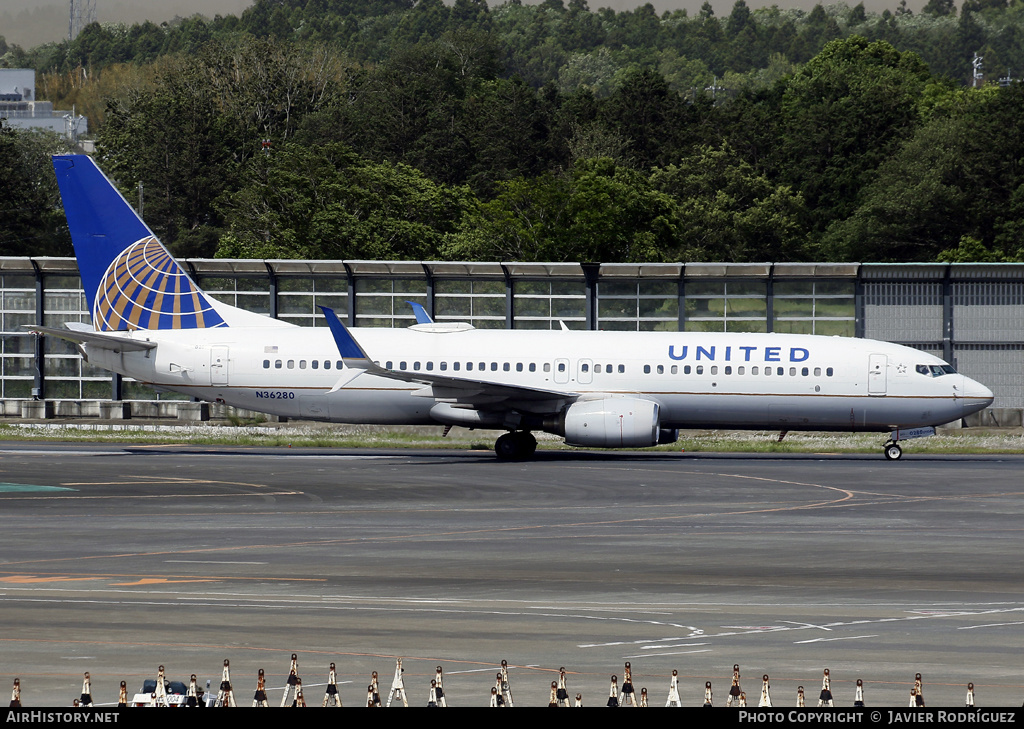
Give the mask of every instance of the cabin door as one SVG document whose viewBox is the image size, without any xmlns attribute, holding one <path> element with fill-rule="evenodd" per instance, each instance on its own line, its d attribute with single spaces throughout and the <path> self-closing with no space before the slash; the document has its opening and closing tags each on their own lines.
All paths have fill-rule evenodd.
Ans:
<svg viewBox="0 0 1024 729">
<path fill-rule="evenodd" d="M 210 372 L 211 384 L 214 386 L 225 386 L 228 384 L 229 368 L 228 346 L 212 346 L 210 352 Z"/>
<path fill-rule="evenodd" d="M 883 354 L 871 354 L 869 357 L 868 390 L 869 395 L 882 396 L 886 394 L 887 388 L 887 356 Z"/>
</svg>

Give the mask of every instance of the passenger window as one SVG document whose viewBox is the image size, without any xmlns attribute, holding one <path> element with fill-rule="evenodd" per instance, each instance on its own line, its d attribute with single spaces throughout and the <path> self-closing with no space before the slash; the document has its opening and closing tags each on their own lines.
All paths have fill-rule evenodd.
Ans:
<svg viewBox="0 0 1024 729">
<path fill-rule="evenodd" d="M 589 370 L 589 365 L 585 363 L 584 363 L 579 367 L 581 367 L 581 371 L 585 373 L 590 371 Z"/>
<path fill-rule="evenodd" d="M 523 370 L 523 363 L 517 363 L 516 366 L 516 371 L 518 372 L 522 372 Z"/>
<path fill-rule="evenodd" d="M 715 375 L 719 374 L 718 373 L 718 369 L 717 365 L 714 365 L 710 367 L 710 374 Z"/>
<path fill-rule="evenodd" d="M 801 375 L 805 377 L 809 375 L 809 370 L 807 367 L 803 367 L 801 371 Z"/>
<path fill-rule="evenodd" d="M 790 367 L 789 375 L 792 376 L 796 376 L 796 368 L 794 367 Z"/>
<path fill-rule="evenodd" d="M 691 366 L 689 365 L 685 365 L 684 368 L 684 374 L 688 375 L 691 374 Z"/>
<path fill-rule="evenodd" d="M 751 374 L 755 376 L 759 374 L 759 367 L 757 366 L 752 366 L 751 370 Z"/>
<path fill-rule="evenodd" d="M 473 363 L 471 362 L 467 362 L 466 369 L 468 371 L 472 371 L 473 369 Z"/>
<path fill-rule="evenodd" d="M 337 361 L 336 362 L 336 369 L 340 369 L 339 370 L 343 368 L 343 361 L 339 360 Z"/>
<path fill-rule="evenodd" d="M 429 360 L 426 364 L 426 370 L 428 371 L 432 371 L 433 369 L 433 362 Z"/>
<path fill-rule="evenodd" d="M 624 374 L 625 372 L 625 366 L 620 364 L 619 366 L 618 364 L 618 373 L 620 374 Z"/>
<path fill-rule="evenodd" d="M 312 360 L 310 364 L 311 364 L 311 368 L 315 370 L 319 368 L 319 361 L 317 360 Z M 390 370 L 390 363 L 388 363 L 388 367 Z"/>
<path fill-rule="evenodd" d="M 460 369 L 460 364 L 457 360 L 456 362 L 453 362 L 453 370 L 455 371 L 459 371 Z"/>
<path fill-rule="evenodd" d="M 595 365 L 594 369 L 595 373 L 600 374 L 602 371 L 602 365 L 600 364 L 595 364 Z"/>
<path fill-rule="evenodd" d="M 536 370 L 536 364 L 534 363 L 530 363 L 529 366 L 529 372 L 535 372 Z"/>
<path fill-rule="evenodd" d="M 672 365 L 670 371 L 671 374 L 674 375 L 678 374 L 678 366 L 676 365 Z"/>
<path fill-rule="evenodd" d="M 566 367 L 565 363 L 559 363 L 558 366 L 558 371 L 561 373 L 566 371 Z"/>
<path fill-rule="evenodd" d="M 551 368 L 550 363 L 544 363 L 543 366 L 543 370 L 545 373 L 549 373 Z"/>
<path fill-rule="evenodd" d="M 447 363 L 442 361 L 439 365 L 439 369 L 442 371 L 446 371 L 447 369 Z"/>
<path fill-rule="evenodd" d="M 399 366 L 400 370 L 404 370 L 403 371 L 407 369 L 407 362 L 403 361 L 399 363 Z"/>
<path fill-rule="evenodd" d="M 486 369 L 486 364 L 485 362 L 481 362 L 479 363 L 478 364 L 478 370 L 483 371 L 487 370 Z"/>
<path fill-rule="evenodd" d="M 290 369 L 294 369 L 295 364 L 295 360 L 288 360 L 287 363 L 287 368 Z"/>
<path fill-rule="evenodd" d="M 704 369 L 703 365 L 697 365 L 695 369 L 695 374 L 700 375 L 704 374 L 703 373 Z"/>
<path fill-rule="evenodd" d="M 498 369 L 498 363 L 494 362 L 492 362 L 490 367 L 491 371 L 497 371 Z"/>
<path fill-rule="evenodd" d="M 282 367 L 282 361 L 280 360 L 276 360 L 275 363 L 275 368 L 277 369 L 281 369 Z"/>
<path fill-rule="evenodd" d="M 299 363 L 299 368 L 302 369 L 306 369 L 306 361 L 304 360 L 300 360 Z"/>
<path fill-rule="evenodd" d="M 270 360 L 264 360 L 263 363 L 263 368 L 265 369 L 269 369 L 270 367 Z"/>
<path fill-rule="evenodd" d="M 324 364 L 324 369 L 326 370 L 330 370 L 331 368 L 331 362 L 329 361 L 325 361 Z"/>
<path fill-rule="evenodd" d="M 830 367 L 826 369 L 826 376 L 828 377 L 832 377 L 833 375 L 833 369 L 834 368 Z"/>
<path fill-rule="evenodd" d="M 511 370 L 510 363 L 506 362 L 502 364 L 502 370 L 506 372 L 508 372 Z"/>
<path fill-rule="evenodd" d="M 724 374 L 727 375 L 731 375 L 732 373 L 732 367 L 730 366 L 725 366 L 724 369 Z"/>
<path fill-rule="evenodd" d="M 650 374 L 651 370 L 650 365 L 644 365 L 643 370 L 644 374 Z"/>
<path fill-rule="evenodd" d="M 413 370 L 415 371 L 419 371 L 420 369 L 421 364 L 418 360 L 413 363 Z"/>
<path fill-rule="evenodd" d="M 777 370 L 777 374 L 782 377 L 785 373 L 785 371 L 783 367 L 778 367 Z"/>
<path fill-rule="evenodd" d="M 765 367 L 764 369 L 764 373 L 767 377 L 772 375 L 772 368 L 770 367 Z"/>
<path fill-rule="evenodd" d="M 737 369 L 737 374 L 741 376 L 745 374 L 745 367 L 740 365 Z"/>
<path fill-rule="evenodd" d="M 821 369 L 820 367 L 816 367 L 815 369 L 814 367 L 814 376 L 819 377 L 820 377 L 821 373 Z"/>
</svg>

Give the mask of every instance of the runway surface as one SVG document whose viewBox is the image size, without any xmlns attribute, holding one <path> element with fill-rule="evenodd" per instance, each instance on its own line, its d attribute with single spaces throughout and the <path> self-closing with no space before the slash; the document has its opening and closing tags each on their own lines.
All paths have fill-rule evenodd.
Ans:
<svg viewBox="0 0 1024 729">
<path fill-rule="evenodd" d="M 398 656 L 404 657 L 405 684 L 414 705 L 424 705 L 436 665 L 443 665 L 449 705 L 487 706 L 499 661 L 508 660 L 516 705 L 547 705 L 550 684 L 565 665 L 569 692 L 591 706 L 605 704 L 611 675 L 632 663 L 634 685 L 648 687 L 652 705 L 664 705 L 672 669 L 679 670 L 683 703 L 700 705 L 705 681 L 712 680 L 716 705 L 724 704 L 735 662 L 750 704 L 757 705 L 763 673 L 769 673 L 774 705 L 793 706 L 799 684 L 814 705 L 827 667 L 837 705 L 851 706 L 856 678 L 864 679 L 867 705 L 906 706 L 915 673 L 921 672 L 929 706 L 962 706 L 968 681 L 975 682 L 978 706 L 1019 705 L 1024 698 L 1024 560 L 1020 559 L 1024 510 L 1024 456 L 906 456 L 893 464 L 879 456 L 546 452 L 530 463 L 498 463 L 491 453 L 0 443 L 0 691 L 20 676 L 25 706 L 70 705 L 89 670 L 97 703 L 115 703 L 120 680 L 133 692 L 163 664 L 170 679 L 186 681 L 192 672 L 218 686 L 223 659 L 229 658 L 238 703 L 250 705 L 259 667 L 266 670 L 271 704 L 279 702 L 292 651 L 297 653 L 307 701 L 320 705 L 329 662 L 336 662 L 344 705 L 362 706 L 371 670 L 377 670 L 386 695 Z"/>
</svg>

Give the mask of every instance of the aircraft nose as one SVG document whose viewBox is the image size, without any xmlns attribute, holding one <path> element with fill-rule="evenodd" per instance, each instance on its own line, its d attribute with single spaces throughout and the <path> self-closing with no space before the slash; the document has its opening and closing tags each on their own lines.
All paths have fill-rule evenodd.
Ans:
<svg viewBox="0 0 1024 729">
<path fill-rule="evenodd" d="M 972 412 L 982 409 L 991 405 L 994 400 L 994 393 L 988 388 L 982 384 L 968 377 L 964 377 L 963 388 L 963 395 L 965 408 L 970 408 Z"/>
</svg>

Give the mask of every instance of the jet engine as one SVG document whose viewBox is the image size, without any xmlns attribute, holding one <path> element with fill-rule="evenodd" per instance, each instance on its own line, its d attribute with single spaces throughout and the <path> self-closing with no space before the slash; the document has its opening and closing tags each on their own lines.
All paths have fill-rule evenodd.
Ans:
<svg viewBox="0 0 1024 729">
<path fill-rule="evenodd" d="M 604 399 L 579 401 L 569 406 L 563 413 L 560 435 L 564 436 L 567 444 L 588 447 L 646 447 L 658 444 L 661 436 L 658 403 L 646 399 L 609 397 Z"/>
</svg>

